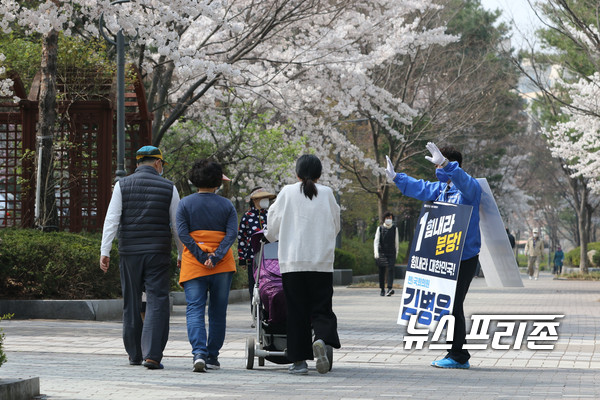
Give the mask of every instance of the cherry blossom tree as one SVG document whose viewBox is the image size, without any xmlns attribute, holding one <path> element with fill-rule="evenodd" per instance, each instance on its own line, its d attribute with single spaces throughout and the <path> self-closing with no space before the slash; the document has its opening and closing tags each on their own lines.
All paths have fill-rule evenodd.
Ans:
<svg viewBox="0 0 600 400">
<path fill-rule="evenodd" d="M 9 97 L 13 94 L 12 89 L 13 81 L 9 78 L 5 78 L 6 68 L 2 64 L 6 58 L 4 54 L 0 53 L 0 97 Z"/>
<path fill-rule="evenodd" d="M 600 166 L 600 71 L 581 79 L 573 84 L 562 83 L 568 92 L 571 99 L 569 106 L 562 107 L 561 112 L 566 120 L 544 130 L 553 156 L 565 160 L 572 172 L 571 177 L 582 177 L 588 180 L 591 193 L 596 195 L 600 194 L 600 177 L 598 173 Z"/>
<path fill-rule="evenodd" d="M 367 2 L 356 1 L 292 0 L 263 1 L 243 0 L 180 0 L 176 1 L 147 0 L 111 5 L 108 0 L 93 1 L 85 0 L 74 1 L 56 0 L 43 3 L 4 0 L 0 25 L 7 32 L 13 23 L 25 26 L 33 32 L 45 33 L 55 29 L 67 34 L 98 35 L 98 18 L 103 14 L 106 27 L 113 32 L 123 29 L 128 37 L 130 50 L 138 52 L 138 59 L 150 79 L 149 102 L 155 112 L 154 141 L 158 145 L 166 132 L 183 117 L 197 117 L 206 111 L 212 112 L 215 107 L 206 108 L 233 93 L 242 101 L 262 99 L 265 106 L 278 110 L 282 118 L 293 122 L 295 130 L 307 136 L 311 145 L 328 148 L 321 140 L 323 135 L 328 136 L 330 144 L 338 140 L 328 121 L 353 114 L 359 105 L 372 113 L 374 118 L 383 124 L 390 125 L 389 120 L 408 122 L 416 113 L 398 98 L 369 78 L 368 71 L 392 60 L 396 54 L 409 54 L 435 43 L 444 44 L 455 39 L 444 33 L 443 26 L 427 30 L 419 24 L 421 14 L 438 6 L 427 0 L 402 1 L 382 0 Z M 391 128 L 392 132 L 401 138 L 401 133 Z"/>
<path fill-rule="evenodd" d="M 543 129 L 551 154 L 561 162 L 561 166 L 567 177 L 571 194 L 571 203 L 577 216 L 580 251 L 580 270 L 586 274 L 588 270 L 587 246 L 592 226 L 593 215 L 599 205 L 599 190 L 597 168 L 600 111 L 598 99 L 600 40 L 597 16 L 598 4 L 594 1 L 551 0 L 537 6 L 538 15 L 549 28 L 539 31 L 543 44 L 555 51 L 545 54 L 535 53 L 533 48 L 529 57 L 533 60 L 534 73 L 527 74 L 543 94 L 538 101 L 543 104 L 544 112 L 540 114 Z M 561 77 L 551 84 L 542 77 L 540 65 L 556 64 L 562 72 Z"/>
</svg>

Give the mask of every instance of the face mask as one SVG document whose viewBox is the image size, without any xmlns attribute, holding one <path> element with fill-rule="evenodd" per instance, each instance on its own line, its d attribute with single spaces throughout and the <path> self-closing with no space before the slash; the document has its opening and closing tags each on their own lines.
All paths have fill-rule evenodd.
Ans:
<svg viewBox="0 0 600 400">
<path fill-rule="evenodd" d="M 441 168 L 437 168 L 435 171 L 436 176 L 440 182 L 444 182 L 445 183 L 449 181 L 450 179 L 448 174 Z"/>
<path fill-rule="evenodd" d="M 264 209 L 267 209 L 269 207 L 270 203 L 269 199 L 268 198 L 264 198 L 259 201 L 259 206 Z"/>
<path fill-rule="evenodd" d="M 387 219 L 384 221 L 384 225 L 388 227 L 392 225 L 392 221 L 391 219 Z"/>
</svg>

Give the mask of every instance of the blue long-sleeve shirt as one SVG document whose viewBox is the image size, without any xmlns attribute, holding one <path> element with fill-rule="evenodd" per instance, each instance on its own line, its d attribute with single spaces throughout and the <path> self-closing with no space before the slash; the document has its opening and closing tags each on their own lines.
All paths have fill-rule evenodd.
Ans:
<svg viewBox="0 0 600 400">
<path fill-rule="evenodd" d="M 422 180 L 418 180 L 403 173 L 397 173 L 394 182 L 404 195 L 423 201 L 438 201 L 457 204 L 464 204 L 473 206 L 470 221 L 465 240 L 462 256 L 462 260 L 470 259 L 480 253 L 481 241 L 479 225 L 480 216 L 479 211 L 482 190 L 477 180 L 469 175 L 459 167 L 458 162 L 453 161 L 448 163 L 443 169 L 449 176 L 451 183 L 443 182 L 433 182 Z"/>
<path fill-rule="evenodd" d="M 201 250 L 194 239 L 191 235 L 192 232 L 201 231 L 214 231 L 225 232 L 225 236 L 211 258 L 213 265 L 216 265 L 223 257 L 235 241 L 237 237 L 237 213 L 231 201 L 216 194 L 212 193 L 196 193 L 183 198 L 179 203 L 176 217 L 178 234 L 181 241 L 200 263 L 204 263 L 207 259 L 207 253 Z"/>
</svg>

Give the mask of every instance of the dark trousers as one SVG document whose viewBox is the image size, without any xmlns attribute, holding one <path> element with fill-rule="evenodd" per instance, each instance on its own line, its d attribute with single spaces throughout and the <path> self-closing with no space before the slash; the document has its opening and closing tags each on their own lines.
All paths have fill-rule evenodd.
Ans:
<svg viewBox="0 0 600 400">
<path fill-rule="evenodd" d="M 394 278 L 394 272 L 396 258 L 395 255 L 383 255 L 387 260 L 387 266 L 383 267 L 378 265 L 379 271 L 379 285 L 381 290 L 384 290 L 385 286 L 386 278 L 387 276 L 387 288 L 392 290 Z"/>
<path fill-rule="evenodd" d="M 447 341 L 453 345 L 446 356 L 460 363 L 466 363 L 470 357 L 468 350 L 462 348 L 466 341 L 466 324 L 463 306 L 466 295 L 478 264 L 478 255 L 474 257 L 466 260 L 462 260 L 460 264 L 453 309 L 453 314 L 455 321 L 453 341 Z"/>
<path fill-rule="evenodd" d="M 293 272 L 282 274 L 283 289 L 285 294 L 287 313 L 287 357 L 292 362 L 313 359 L 312 344 L 312 336 L 311 327 L 314 332 L 315 340 L 322 339 L 326 344 L 336 348 L 341 347 L 337 330 L 337 319 L 332 309 L 333 284 L 333 273 L 317 272 Z"/>
<path fill-rule="evenodd" d="M 254 260 L 252 259 L 247 259 L 246 262 L 246 266 L 248 282 L 248 287 L 251 300 L 252 299 L 254 286 L 255 285 L 254 272 Z"/>
<path fill-rule="evenodd" d="M 170 281 L 169 276 L 170 254 L 147 254 L 145 255 L 120 255 L 120 272 L 123 300 L 123 343 L 131 361 L 137 361 L 148 359 L 160 362 L 168 339 L 170 310 L 169 297 Z M 142 292 L 145 288 L 146 295 L 146 309 L 144 322 L 141 317 L 142 305 Z"/>
</svg>

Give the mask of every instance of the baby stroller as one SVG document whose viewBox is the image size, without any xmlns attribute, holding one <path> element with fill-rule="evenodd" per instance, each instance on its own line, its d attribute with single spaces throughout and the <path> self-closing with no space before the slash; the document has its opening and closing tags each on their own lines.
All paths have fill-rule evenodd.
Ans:
<svg viewBox="0 0 600 400">
<path fill-rule="evenodd" d="M 258 366 L 264 366 L 265 359 L 276 364 L 289 364 L 286 354 L 287 341 L 286 332 L 286 306 L 282 283 L 282 279 L 277 256 L 278 248 L 278 243 L 265 243 L 261 240 L 264 236 L 262 230 L 252 236 L 251 241 L 255 256 L 253 265 L 255 281 L 252 300 L 252 313 L 256 331 L 254 336 L 247 338 L 246 345 L 246 369 L 252 369 L 254 365 L 254 358 L 258 356 Z"/>
</svg>

